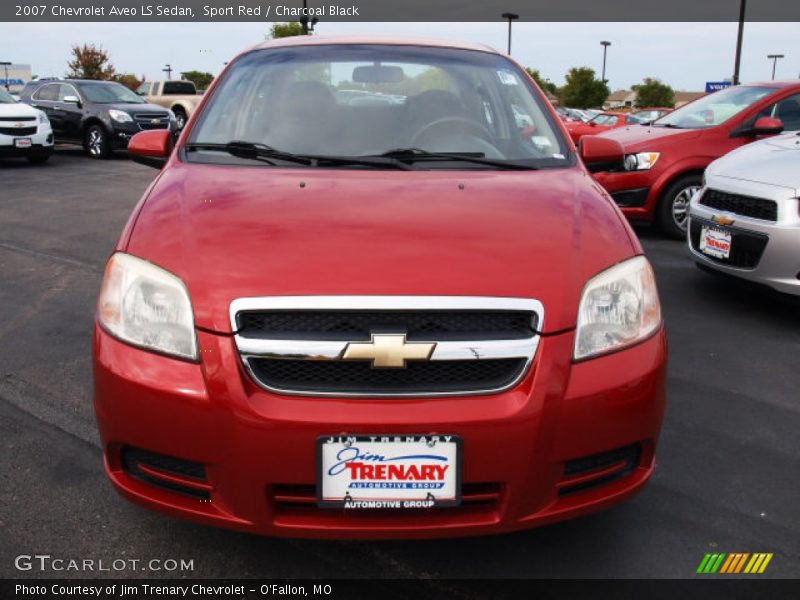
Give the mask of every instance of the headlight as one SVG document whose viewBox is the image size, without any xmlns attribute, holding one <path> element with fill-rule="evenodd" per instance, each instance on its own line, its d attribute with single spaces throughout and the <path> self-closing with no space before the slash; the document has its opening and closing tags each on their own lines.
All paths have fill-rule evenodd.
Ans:
<svg viewBox="0 0 800 600">
<path fill-rule="evenodd" d="M 122 341 L 141 347 L 177 357 L 196 360 L 198 355 L 192 308 L 187 289 L 178 277 L 146 261 L 124 253 L 116 253 L 111 258 L 106 267 L 98 304 L 98 320 L 108 332 Z"/>
<path fill-rule="evenodd" d="M 655 165 L 660 155 L 658 152 L 644 152 L 640 153 L 626 155 L 624 163 L 625 170 L 629 171 L 644 170 L 649 170 Z"/>
<path fill-rule="evenodd" d="M 176 117 L 173 111 L 172 110 L 168 110 L 168 116 L 171 121 L 175 121 L 176 119 Z"/>
<path fill-rule="evenodd" d="M 49 120 L 46 114 L 45 113 L 40 111 L 38 117 L 38 122 L 41 124 L 49 124 Z"/>
<path fill-rule="evenodd" d="M 574 360 L 584 359 L 615 351 L 643 340 L 655 332 L 661 324 L 661 310 L 653 271 L 647 259 L 642 256 L 637 256 L 616 265 L 590 279 L 585 286 L 580 300 L 574 352 Z"/>
<path fill-rule="evenodd" d="M 126 112 L 114 109 L 109 109 L 108 113 L 111 118 L 116 121 L 120 123 L 131 122 L 133 121 L 132 117 Z"/>
</svg>

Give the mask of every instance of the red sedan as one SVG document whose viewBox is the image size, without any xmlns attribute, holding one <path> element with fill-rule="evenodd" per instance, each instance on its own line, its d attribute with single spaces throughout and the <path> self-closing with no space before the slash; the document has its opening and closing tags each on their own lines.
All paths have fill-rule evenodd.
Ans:
<svg viewBox="0 0 800 600">
<path fill-rule="evenodd" d="M 597 115 L 588 122 L 567 122 L 566 126 L 572 140 L 577 144 L 580 139 L 585 135 L 597 135 L 613 129 L 627 125 L 637 125 L 641 121 L 633 117 L 629 113 L 615 112 L 604 112 Z"/>
<path fill-rule="evenodd" d="M 652 125 L 626 128 L 606 133 L 602 136 L 623 143 L 626 155 L 625 167 L 595 174 L 597 181 L 603 185 L 628 217 L 635 220 L 656 221 L 665 234 L 678 239 L 685 238 L 689 204 L 692 197 L 701 188 L 703 170 L 714 160 L 743 145 L 783 130 L 800 131 L 800 82 L 796 81 L 755 83 L 728 88 L 700 98 L 655 121 Z"/>
<path fill-rule="evenodd" d="M 570 518 L 614 505 L 639 491 L 652 474 L 665 401 L 666 342 L 654 276 L 634 233 L 586 170 L 623 164 L 620 144 L 594 137 L 585 139 L 579 157 L 546 99 L 518 63 L 483 46 L 366 38 L 327 39 L 315 36 L 269 41 L 235 58 L 215 81 L 173 148 L 168 131 L 147 131 L 134 136 L 129 151 L 136 160 L 162 169 L 130 218 L 108 263 L 99 299 L 94 336 L 94 399 L 107 475 L 121 495 L 144 507 L 203 523 L 269 535 L 340 538 L 437 537 L 504 532 Z M 350 102 L 346 91 L 368 88 L 371 94 L 392 94 L 391 102 Z M 444 86 L 420 92 L 415 76 L 430 70 Z"/>
</svg>

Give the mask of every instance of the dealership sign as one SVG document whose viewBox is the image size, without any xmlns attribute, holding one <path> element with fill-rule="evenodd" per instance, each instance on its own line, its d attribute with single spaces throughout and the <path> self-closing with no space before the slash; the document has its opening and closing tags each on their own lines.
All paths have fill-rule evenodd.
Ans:
<svg viewBox="0 0 800 600">
<path fill-rule="evenodd" d="M 710 93 L 718 91 L 726 88 L 731 87 L 732 83 L 731 81 L 720 81 L 716 82 L 706 82 L 705 89 L 705 93 Z"/>
</svg>

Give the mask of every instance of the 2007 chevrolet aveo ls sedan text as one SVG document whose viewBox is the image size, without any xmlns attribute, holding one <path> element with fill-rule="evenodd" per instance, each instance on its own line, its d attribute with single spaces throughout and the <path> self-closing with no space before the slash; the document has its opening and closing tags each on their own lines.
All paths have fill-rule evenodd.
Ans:
<svg viewBox="0 0 800 600">
<path fill-rule="evenodd" d="M 619 143 L 587 136 L 579 156 L 543 95 L 520 66 L 487 47 L 429 41 L 306 37 L 268 42 L 235 58 L 218 79 L 173 148 L 169 132 L 155 131 L 135 135 L 129 151 L 138 162 L 164 166 L 133 213 L 106 268 L 94 333 L 95 404 L 108 476 L 121 494 L 144 507 L 205 523 L 269 535 L 316 537 L 428 537 L 498 533 L 569 518 L 610 506 L 636 493 L 651 476 L 665 401 L 666 342 L 653 272 L 628 224 L 587 170 L 623 162 Z"/>
</svg>

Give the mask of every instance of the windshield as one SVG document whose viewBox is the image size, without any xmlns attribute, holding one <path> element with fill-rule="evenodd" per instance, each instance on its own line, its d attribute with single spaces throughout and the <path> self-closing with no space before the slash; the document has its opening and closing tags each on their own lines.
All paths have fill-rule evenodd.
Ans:
<svg viewBox="0 0 800 600">
<path fill-rule="evenodd" d="M 236 141 L 264 145 L 285 153 L 339 157 L 379 156 L 392 151 L 411 148 L 431 153 L 462 153 L 494 160 L 519 162 L 537 168 L 567 166 L 569 150 L 525 75 L 504 57 L 486 52 L 412 46 L 374 45 L 330 45 L 258 50 L 242 57 L 231 66 L 193 130 L 189 144 L 203 155 L 214 151 L 198 149 L 198 145 L 227 144 Z M 442 168 L 442 162 L 424 161 L 418 151 L 415 168 Z M 217 151 L 214 160 L 230 160 Z"/>
<path fill-rule="evenodd" d="M 90 102 L 101 104 L 124 103 L 139 104 L 146 102 L 132 91 L 126 87 L 120 84 L 112 82 L 99 82 L 95 83 L 81 83 L 79 86 L 80 90 Z"/>
<path fill-rule="evenodd" d="M 5 89 L 1 88 L 0 89 L 0 103 L 6 103 L 11 104 L 16 102 L 13 98 Z"/>
<path fill-rule="evenodd" d="M 764 87 L 739 86 L 725 89 L 700 98 L 672 112 L 657 120 L 653 125 L 679 128 L 698 129 L 711 127 L 719 125 L 738 114 L 766 96 L 774 92 L 776 88 Z"/>
<path fill-rule="evenodd" d="M 617 123 L 618 119 L 617 115 L 603 114 L 599 114 L 589 121 L 597 125 L 614 125 Z"/>
</svg>

